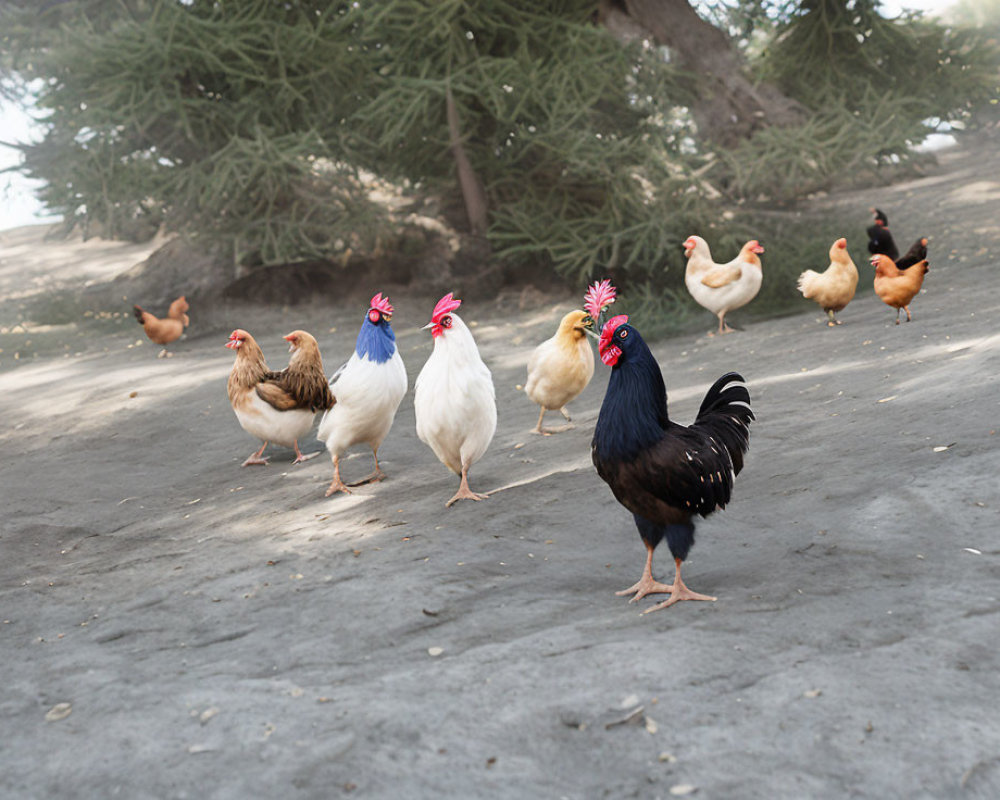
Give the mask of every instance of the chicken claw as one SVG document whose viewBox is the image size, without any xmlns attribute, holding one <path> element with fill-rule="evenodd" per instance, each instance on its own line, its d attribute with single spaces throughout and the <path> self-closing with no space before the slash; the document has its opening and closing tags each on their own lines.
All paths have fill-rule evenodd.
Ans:
<svg viewBox="0 0 1000 800">
<path fill-rule="evenodd" d="M 641 612 L 644 615 L 651 612 L 669 607 L 675 603 L 683 600 L 702 601 L 717 601 L 716 597 L 701 594 L 691 591 L 683 582 L 681 578 L 681 563 L 680 559 L 675 559 L 676 569 L 675 580 L 673 585 L 670 589 L 671 596 L 668 600 L 664 601 Z"/>
<path fill-rule="evenodd" d="M 468 485 L 467 473 L 468 468 L 463 466 L 460 488 L 456 493 L 445 505 L 449 507 L 461 499 L 470 499 L 476 501 L 484 500 L 488 498 L 488 494 L 477 493 L 472 491 Z"/>
<path fill-rule="evenodd" d="M 270 442 L 264 442 L 263 446 L 248 457 L 241 465 L 241 467 L 245 467 L 249 465 L 267 465 L 269 461 L 269 457 L 264 457 L 263 453 L 269 443 Z"/>
<path fill-rule="evenodd" d="M 339 491 L 348 494 L 352 494 L 348 486 L 341 481 L 338 476 L 331 481 L 331 482 L 325 493 L 325 497 L 329 497 Z"/>
<path fill-rule="evenodd" d="M 348 494 L 353 494 L 340 477 L 339 470 L 339 456 L 333 456 L 334 474 L 333 478 L 328 488 L 325 493 L 325 497 L 329 497 L 334 493 L 339 491 Z"/>
</svg>

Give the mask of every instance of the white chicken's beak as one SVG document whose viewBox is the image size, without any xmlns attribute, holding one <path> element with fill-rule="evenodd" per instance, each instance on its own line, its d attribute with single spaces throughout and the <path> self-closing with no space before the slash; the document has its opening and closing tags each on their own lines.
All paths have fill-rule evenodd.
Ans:
<svg viewBox="0 0 1000 800">
<path fill-rule="evenodd" d="M 433 322 L 429 322 L 429 323 L 422 327 L 421 330 L 426 330 L 430 329 L 434 327 L 434 323 Z"/>
</svg>

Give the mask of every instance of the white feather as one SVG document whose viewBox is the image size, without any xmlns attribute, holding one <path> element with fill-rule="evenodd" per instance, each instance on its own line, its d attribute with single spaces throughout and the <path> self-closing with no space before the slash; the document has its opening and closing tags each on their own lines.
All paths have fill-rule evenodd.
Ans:
<svg viewBox="0 0 1000 800">
<path fill-rule="evenodd" d="M 330 454 L 338 456 L 354 444 L 365 443 L 377 450 L 391 428 L 396 412 L 407 389 L 407 378 L 404 365 L 397 349 L 389 360 L 380 364 L 354 353 L 346 364 L 337 370 L 331 381 L 331 388 L 336 399 L 335 405 L 325 413 L 319 425 L 318 438 L 325 443 Z"/>
<path fill-rule="evenodd" d="M 497 421 L 495 393 L 491 372 L 482 360 L 471 333 L 457 314 L 451 313 L 452 325 L 434 340 L 434 350 L 416 379 L 414 403 L 417 436 L 431 448 L 442 462 L 457 474 L 461 474 L 463 465 L 468 468 L 483 456 L 495 433 Z"/>
<path fill-rule="evenodd" d="M 243 429 L 260 440 L 274 443 L 286 447 L 291 447 L 308 433 L 311 428 L 315 414 L 307 409 L 295 409 L 279 411 L 259 397 L 255 390 L 251 389 L 248 394 L 248 400 L 233 409 Z"/>
</svg>

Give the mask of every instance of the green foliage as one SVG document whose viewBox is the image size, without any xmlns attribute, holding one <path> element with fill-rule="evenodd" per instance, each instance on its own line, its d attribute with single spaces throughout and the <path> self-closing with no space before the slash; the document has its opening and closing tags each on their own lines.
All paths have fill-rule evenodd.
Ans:
<svg viewBox="0 0 1000 800">
<path fill-rule="evenodd" d="M 712 174 L 735 197 L 787 202 L 832 184 L 883 181 L 882 174 L 914 160 L 914 148 L 943 121 L 962 126 L 970 121 L 972 110 L 997 97 L 999 56 L 995 41 L 972 29 L 946 27 L 918 16 L 887 19 L 878 14 L 878 0 L 803 0 L 793 14 L 776 28 L 774 38 L 754 62 L 759 78 L 771 81 L 814 112 L 803 126 L 789 129 L 766 129 L 720 157 L 720 168 Z"/>
</svg>

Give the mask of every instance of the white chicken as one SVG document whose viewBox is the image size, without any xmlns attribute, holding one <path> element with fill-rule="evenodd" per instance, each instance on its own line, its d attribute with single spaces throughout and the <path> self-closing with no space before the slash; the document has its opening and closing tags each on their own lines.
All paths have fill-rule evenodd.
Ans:
<svg viewBox="0 0 1000 800">
<path fill-rule="evenodd" d="M 384 479 L 385 475 L 378 464 L 378 449 L 391 428 L 395 415 L 408 386 L 406 371 L 395 343 L 395 336 L 390 324 L 393 308 L 379 292 L 372 299 L 361 326 L 351 358 L 335 372 L 329 383 L 335 403 L 324 415 L 319 425 L 318 438 L 325 443 L 334 465 L 334 476 L 326 492 L 327 497 L 338 491 L 350 493 L 348 486 L 357 486 Z M 367 443 L 372 449 L 375 467 L 369 476 L 348 485 L 340 478 L 339 459 L 346 449 L 358 443 Z"/>
<path fill-rule="evenodd" d="M 495 391 L 491 373 L 483 361 L 470 331 L 455 311 L 462 304 L 449 293 L 436 304 L 429 324 L 434 340 L 434 348 L 416 380 L 414 402 L 417 435 L 449 469 L 461 476 L 460 488 L 445 506 L 450 506 L 461 499 L 483 500 L 487 495 L 473 492 L 468 486 L 468 472 L 485 452 L 495 433 L 497 421 Z"/>
<path fill-rule="evenodd" d="M 759 292 L 762 282 L 762 266 L 758 255 L 765 250 L 756 240 L 750 240 L 745 244 L 736 258 L 725 264 L 717 264 L 713 261 L 708 244 L 700 236 L 691 236 L 684 242 L 685 256 L 688 260 L 685 275 L 685 283 L 691 295 L 698 303 L 718 317 L 719 321 L 718 334 L 725 334 L 733 330 L 723 321 L 727 312 L 741 307 L 751 301 Z"/>
</svg>

